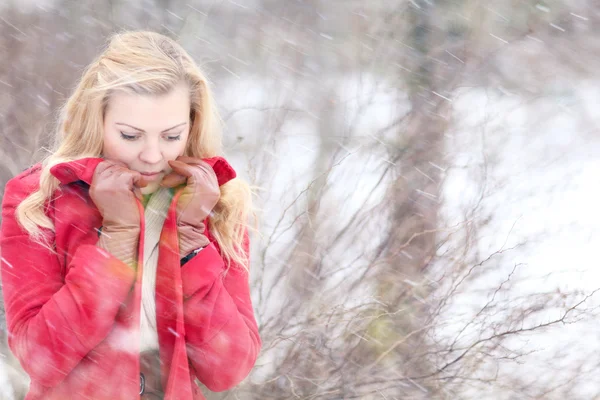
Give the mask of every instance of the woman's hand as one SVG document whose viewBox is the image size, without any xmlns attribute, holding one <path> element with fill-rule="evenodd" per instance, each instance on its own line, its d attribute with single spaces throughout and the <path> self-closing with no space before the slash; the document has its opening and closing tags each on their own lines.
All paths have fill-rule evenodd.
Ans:
<svg viewBox="0 0 600 400">
<path fill-rule="evenodd" d="M 178 217 L 177 219 L 178 225 L 183 224 L 195 225 L 204 221 L 217 203 L 220 197 L 220 192 L 217 178 L 211 166 L 201 160 L 190 157 L 182 156 L 176 160 L 168 161 L 173 171 L 164 178 L 161 185 L 165 187 L 175 187 L 185 183 L 186 185 L 178 200 L 177 209 Z"/>
<path fill-rule="evenodd" d="M 138 245 L 140 233 L 141 215 L 136 201 L 136 197 L 141 200 L 142 196 L 140 188 L 148 185 L 140 173 L 128 169 L 125 164 L 119 162 L 106 160 L 100 163 L 96 168 L 89 191 L 90 196 L 103 217 L 103 224 L 97 246 L 107 251 L 114 256 L 135 269 L 136 267 L 135 261 L 138 254 Z"/>
<path fill-rule="evenodd" d="M 100 163 L 97 167 L 94 174 L 90 188 L 90 196 L 103 217 L 103 225 L 136 228 L 140 228 L 140 215 L 136 201 L 136 197 L 141 200 L 142 198 L 140 188 L 145 187 L 147 183 L 139 172 L 130 170 L 122 163 L 115 161 L 108 160 Z"/>
<path fill-rule="evenodd" d="M 161 186 L 172 188 L 184 184 L 186 185 L 178 199 L 177 208 L 177 220 L 180 242 L 180 257 L 184 257 L 192 251 L 210 244 L 205 234 L 205 226 L 203 222 L 208 216 L 220 198 L 220 191 L 217 178 L 211 166 L 201 160 L 190 157 L 182 156 L 168 163 L 173 171 L 163 178 Z"/>
</svg>

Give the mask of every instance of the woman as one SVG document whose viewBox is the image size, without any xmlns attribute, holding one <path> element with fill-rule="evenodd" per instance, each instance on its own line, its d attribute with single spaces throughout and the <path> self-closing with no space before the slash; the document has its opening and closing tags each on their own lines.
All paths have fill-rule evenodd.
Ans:
<svg viewBox="0 0 600 400">
<path fill-rule="evenodd" d="M 248 238 L 246 220 L 250 203 L 249 188 L 222 157 L 217 112 L 207 81 L 189 55 L 173 40 L 152 32 L 127 32 L 113 36 L 104 52 L 89 66 L 63 110 L 54 151 L 47 159 L 7 182 L 4 193 L 0 237 L 3 288 L 10 347 L 32 380 L 26 399 L 203 399 L 195 378 L 215 392 L 231 389 L 248 375 L 262 346 L 249 295 L 248 278 Z"/>
</svg>

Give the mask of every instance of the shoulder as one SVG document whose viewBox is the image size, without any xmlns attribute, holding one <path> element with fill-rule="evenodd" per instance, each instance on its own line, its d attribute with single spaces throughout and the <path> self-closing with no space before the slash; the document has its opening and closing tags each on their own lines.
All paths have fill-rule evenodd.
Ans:
<svg viewBox="0 0 600 400">
<path fill-rule="evenodd" d="M 39 189 L 41 172 L 42 168 L 41 164 L 36 164 L 22 172 L 8 181 L 4 189 L 3 200 L 2 202 L 3 208 L 12 206 L 15 207 L 24 199 L 32 193 Z"/>
</svg>

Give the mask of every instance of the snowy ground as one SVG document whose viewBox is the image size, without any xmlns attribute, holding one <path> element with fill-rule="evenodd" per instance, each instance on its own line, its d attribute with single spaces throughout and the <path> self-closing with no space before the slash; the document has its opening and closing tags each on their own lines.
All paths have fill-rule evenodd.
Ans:
<svg viewBox="0 0 600 400">
<path fill-rule="evenodd" d="M 448 151 L 454 164 L 444 188 L 445 205 L 443 214 L 451 222 L 460 222 L 463 210 L 471 208 L 478 200 L 482 187 L 485 193 L 479 214 L 494 216 L 482 232 L 478 250 L 485 255 L 527 240 L 529 245 L 507 253 L 493 271 L 470 287 L 447 317 L 450 322 L 448 334 L 468 321 L 481 306 L 481 300 L 490 298 L 492 292 L 476 295 L 476 290 L 488 287 L 492 289 L 518 265 L 512 279 L 519 282 L 514 289 L 517 295 L 556 290 L 564 293 L 581 290 L 580 299 L 600 287 L 600 272 L 597 268 L 597 251 L 600 247 L 600 212 L 596 203 L 600 190 L 597 184 L 600 170 L 600 142 L 597 135 L 598 120 L 594 113 L 600 87 L 598 82 L 565 82 L 563 89 L 533 101 L 494 90 L 470 90 L 455 100 L 456 124 L 448 136 Z M 519 345 L 534 353 L 516 362 L 506 364 L 499 374 L 518 376 L 525 381 L 558 384 L 579 362 L 584 364 L 579 376 L 577 398 L 590 398 L 597 393 L 597 381 L 586 372 L 595 368 L 596 360 L 587 358 L 600 350 L 600 338 L 593 320 L 570 325 L 559 325 L 547 331 L 523 339 Z M 549 310 L 538 322 L 547 322 L 560 316 L 556 310 Z M 593 296 L 586 304 L 587 309 L 598 305 L 599 296 Z M 522 398 L 507 390 L 502 398 Z M 474 399 L 483 393 L 472 393 Z"/>
</svg>

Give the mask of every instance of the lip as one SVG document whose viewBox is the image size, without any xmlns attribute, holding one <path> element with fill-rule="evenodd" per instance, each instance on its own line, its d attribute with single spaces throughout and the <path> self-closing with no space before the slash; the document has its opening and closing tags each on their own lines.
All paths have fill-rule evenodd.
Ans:
<svg viewBox="0 0 600 400">
<path fill-rule="evenodd" d="M 141 175 L 147 178 L 156 178 L 163 173 L 161 172 L 154 172 L 150 173 L 140 172 Z"/>
</svg>

